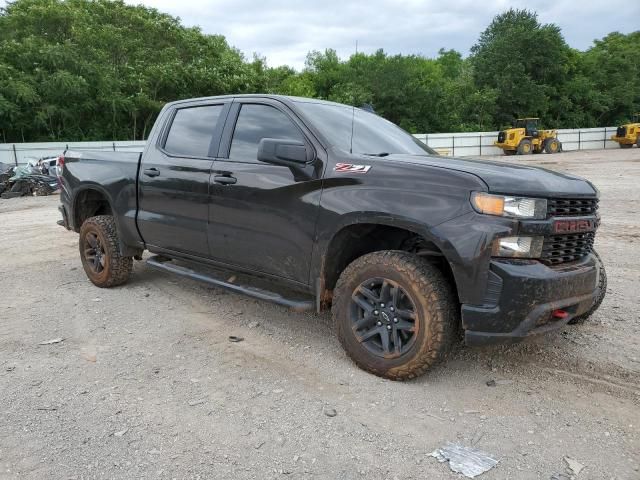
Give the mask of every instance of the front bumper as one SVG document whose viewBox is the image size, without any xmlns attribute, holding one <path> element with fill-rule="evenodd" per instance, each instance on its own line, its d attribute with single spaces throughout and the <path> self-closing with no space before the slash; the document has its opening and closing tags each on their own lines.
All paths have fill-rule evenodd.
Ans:
<svg viewBox="0 0 640 480">
<path fill-rule="evenodd" d="M 482 345 L 500 343 L 515 343 L 533 335 L 543 333 L 563 327 L 573 318 L 587 312 L 595 302 L 599 294 L 598 283 L 600 264 L 595 255 L 591 254 L 581 261 L 552 268 L 535 261 L 509 261 L 493 259 L 490 263 L 490 280 L 491 294 L 487 298 L 492 300 L 491 305 L 476 305 L 462 304 L 462 321 L 465 332 L 465 344 L 470 345 Z M 562 310 L 569 314 L 562 318 L 556 318 L 551 314 L 556 310 Z"/>
<path fill-rule="evenodd" d="M 631 145 L 635 144 L 637 140 L 635 136 L 632 136 L 628 135 L 624 137 L 619 137 L 615 135 L 611 137 L 611 140 L 616 142 L 620 144 Z"/>
<path fill-rule="evenodd" d="M 517 145 L 509 144 L 511 143 L 501 142 L 494 142 L 494 146 L 495 146 L 504 150 L 515 150 L 517 149 Z"/>
</svg>

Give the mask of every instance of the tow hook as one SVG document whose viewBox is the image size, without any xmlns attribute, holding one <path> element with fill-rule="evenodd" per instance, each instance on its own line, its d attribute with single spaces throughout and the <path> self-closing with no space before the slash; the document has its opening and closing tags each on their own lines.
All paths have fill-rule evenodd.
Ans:
<svg viewBox="0 0 640 480">
<path fill-rule="evenodd" d="M 569 315 L 570 314 L 566 311 L 561 309 L 557 309 L 552 312 L 552 317 L 559 319 L 564 319 L 568 317 Z"/>
</svg>

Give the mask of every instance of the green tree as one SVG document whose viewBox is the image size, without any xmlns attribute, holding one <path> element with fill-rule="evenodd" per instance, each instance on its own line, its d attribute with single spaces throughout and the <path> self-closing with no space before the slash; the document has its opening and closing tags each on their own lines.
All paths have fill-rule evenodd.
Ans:
<svg viewBox="0 0 640 480">
<path fill-rule="evenodd" d="M 471 50 L 471 62 L 474 68 L 473 75 L 478 89 L 492 89 L 498 92 L 494 123 L 495 128 L 510 123 L 518 116 L 539 116 L 545 119 L 557 118 L 558 114 L 557 102 L 562 86 L 567 80 L 567 62 L 570 51 L 561 34 L 559 27 L 553 24 L 541 24 L 533 11 L 511 9 L 495 17 Z"/>
<path fill-rule="evenodd" d="M 342 61 L 334 50 L 308 52 L 304 71 L 298 72 L 287 66 L 270 67 L 266 58 L 255 56 L 248 61 L 220 35 L 205 35 L 197 28 L 186 28 L 178 19 L 151 8 L 127 5 L 121 0 L 15 0 L 0 10 L 0 141 L 145 139 L 163 103 L 183 98 L 234 93 L 271 93 L 327 99 L 358 106 L 369 102 L 378 114 L 415 133 L 491 130 L 511 123 L 516 116 L 537 115 L 550 127 L 602 126 L 620 123 L 640 108 L 640 31 L 629 34 L 611 33 L 583 53 L 567 46 L 557 25 L 540 23 L 535 12 L 512 9 L 496 16 L 480 37 L 468 59 L 455 50 L 441 49 L 435 59 L 416 55 L 389 55 L 381 49 L 371 54 L 358 53 Z"/>
<path fill-rule="evenodd" d="M 204 35 L 198 28 L 184 28 L 176 18 L 142 6 L 129 6 L 120 1 L 95 0 L 18 0 L 7 5 L 0 13 L 0 125 L 6 141 L 75 139 L 138 139 L 146 137 L 155 118 L 164 103 L 175 99 L 232 92 L 249 92 L 261 89 L 261 71 L 256 62 L 246 62 L 240 52 L 228 45 L 223 37 L 216 35 Z"/>
<path fill-rule="evenodd" d="M 608 35 L 601 40 L 596 40 L 594 46 L 581 55 L 580 67 L 581 82 L 588 83 L 589 98 L 593 119 L 590 123 L 597 125 L 615 125 L 628 121 L 633 113 L 640 111 L 640 62 L 638 61 L 640 49 L 640 30 L 626 35 L 615 32 Z"/>
</svg>

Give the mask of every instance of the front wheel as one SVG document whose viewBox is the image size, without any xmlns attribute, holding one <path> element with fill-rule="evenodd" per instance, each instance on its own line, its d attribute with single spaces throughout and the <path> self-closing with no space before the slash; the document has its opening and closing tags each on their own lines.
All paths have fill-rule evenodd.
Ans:
<svg viewBox="0 0 640 480">
<path fill-rule="evenodd" d="M 533 148 L 531 140 L 527 139 L 522 139 L 518 147 L 517 151 L 519 155 L 527 155 L 532 153 Z"/>
<path fill-rule="evenodd" d="M 458 320 L 458 306 L 449 283 L 438 269 L 420 257 L 403 251 L 381 251 L 365 255 L 352 262 L 342 273 L 335 288 L 332 312 L 338 337 L 347 354 L 361 368 L 376 375 L 394 380 L 403 380 L 417 377 L 425 372 L 445 355 L 451 345 Z"/>
<path fill-rule="evenodd" d="M 561 143 L 555 138 L 546 141 L 544 149 L 546 153 L 551 154 L 557 153 L 561 151 Z"/>
<path fill-rule="evenodd" d="M 128 280 L 132 269 L 133 261 L 132 257 L 125 257 L 120 254 L 119 247 L 119 240 L 116 225 L 112 216 L 103 215 L 91 217 L 85 220 L 80 229 L 79 248 L 83 268 L 87 276 L 96 286 L 106 288 L 123 284 Z"/>
</svg>

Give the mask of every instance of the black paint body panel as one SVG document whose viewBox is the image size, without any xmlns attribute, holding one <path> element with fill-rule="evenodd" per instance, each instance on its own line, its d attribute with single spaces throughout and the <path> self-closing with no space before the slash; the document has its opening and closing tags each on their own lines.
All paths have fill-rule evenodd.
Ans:
<svg viewBox="0 0 640 480">
<path fill-rule="evenodd" d="M 379 157 L 352 154 L 333 148 L 309 119 L 296 108 L 296 98 L 252 95 L 189 100 L 168 104 L 161 112 L 141 156 L 119 153 L 67 152 L 63 179 L 62 206 L 71 229 L 80 230 L 74 221 L 75 198 L 84 189 L 96 189 L 107 198 L 115 215 L 124 253 L 146 249 L 169 256 L 255 274 L 311 294 L 316 294 L 330 243 L 343 228 L 359 224 L 379 224 L 402 228 L 418 234 L 439 248 L 452 270 L 462 311 L 463 324 L 469 331 L 496 333 L 520 338 L 528 333 L 517 328 L 537 305 L 593 294 L 598 265 L 590 254 L 578 270 L 561 273 L 537 262 L 503 265 L 491 259 L 491 245 L 496 237 L 528 233 L 548 233 L 551 221 L 524 221 L 478 214 L 472 209 L 469 198 L 473 191 L 540 197 L 568 198 L 595 197 L 598 193 L 589 182 L 573 176 L 532 167 L 446 157 L 395 155 Z M 229 160 L 229 147 L 240 105 L 247 103 L 270 105 L 284 113 L 301 131 L 315 160 L 298 168 L 261 163 L 256 161 L 239 162 Z M 162 142 L 176 107 L 224 103 L 224 118 L 216 127 L 208 158 L 173 157 L 163 150 Z M 367 173 L 335 172 L 337 162 L 370 166 Z M 146 176 L 147 169 L 158 169 L 159 176 Z M 235 183 L 220 183 L 220 176 L 233 178 Z"/>
</svg>

